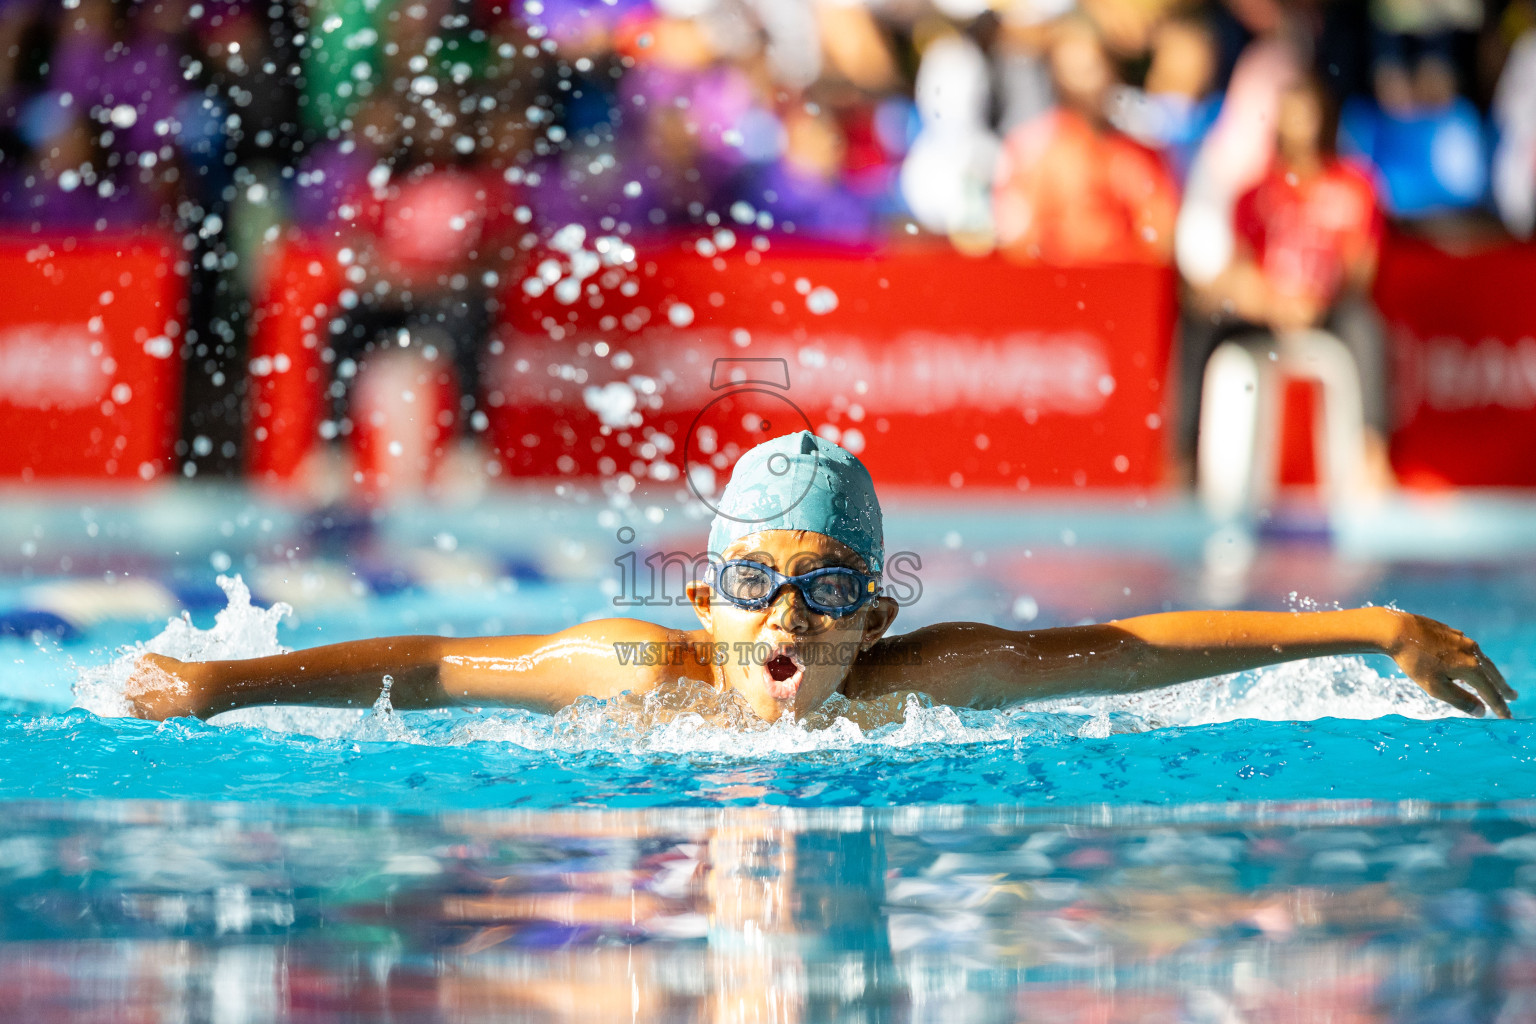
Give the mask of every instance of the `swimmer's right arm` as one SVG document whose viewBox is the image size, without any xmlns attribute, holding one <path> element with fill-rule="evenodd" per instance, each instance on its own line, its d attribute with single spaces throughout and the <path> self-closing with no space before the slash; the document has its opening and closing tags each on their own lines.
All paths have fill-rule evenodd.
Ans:
<svg viewBox="0 0 1536 1024">
<path fill-rule="evenodd" d="M 456 704 L 514 706 L 545 712 L 559 709 L 586 695 L 607 698 L 624 691 L 643 691 L 672 676 L 702 671 L 693 659 L 646 657 L 649 652 L 673 650 L 694 640 L 693 634 L 625 618 L 588 622 L 555 634 L 472 638 L 405 636 L 345 642 L 267 657 L 223 661 L 185 662 L 152 653 L 139 660 L 125 690 L 135 716 L 157 720 L 186 715 L 204 717 L 241 707 L 284 705 L 367 707 L 379 697 L 388 675 L 391 704 L 398 709 L 429 708 Z"/>
</svg>

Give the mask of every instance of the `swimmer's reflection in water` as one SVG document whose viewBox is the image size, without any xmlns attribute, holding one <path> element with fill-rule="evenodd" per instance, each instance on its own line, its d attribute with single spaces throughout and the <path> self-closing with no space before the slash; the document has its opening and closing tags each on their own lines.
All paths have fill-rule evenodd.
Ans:
<svg viewBox="0 0 1536 1024">
<path fill-rule="evenodd" d="M 869 474 L 851 452 L 804 431 L 766 441 L 743 455 L 732 474 L 710 533 L 711 571 L 686 589 L 701 628 L 681 631 L 634 619 L 599 619 L 550 635 L 467 638 L 408 636 L 349 642 L 249 660 L 185 663 L 152 653 L 139 660 L 125 694 L 140 717 L 206 716 L 241 707 L 284 704 L 357 707 L 372 704 L 386 675 L 392 678 L 391 701 L 399 710 L 456 704 L 514 706 L 552 713 L 586 696 L 603 699 L 647 693 L 681 678 L 739 699 L 763 722 L 811 716 L 836 695 L 858 703 L 915 692 L 947 705 L 993 708 L 1033 699 L 1133 692 L 1305 658 L 1346 654 L 1387 654 L 1423 691 L 1469 714 L 1507 716 L 1516 693 L 1475 643 L 1456 629 L 1420 616 L 1382 607 L 1322 612 L 1187 611 L 1152 614 L 1102 624 L 1017 631 L 979 623 L 942 623 L 890 636 L 898 604 L 880 590 L 884 554 L 881 510 Z M 635 650 L 724 650 L 726 657 L 634 657 Z"/>
<path fill-rule="evenodd" d="M 429 1021 L 504 1019 L 507 1013 L 536 1013 L 541 1020 L 703 1021 L 721 1023 L 822 1021 L 892 999 L 898 987 L 886 919 L 887 837 L 880 830 L 804 830 L 789 826 L 770 808 L 743 808 L 700 832 L 651 834 L 645 825 L 614 828 L 599 816 L 533 818 L 526 824 L 502 824 L 491 818 L 466 823 L 485 850 L 518 850 L 512 862 L 492 862 L 506 875 L 483 874 L 474 859 L 446 875 L 420 875 L 379 903 L 347 911 L 395 934 L 399 949 L 426 955 L 438 966 L 431 977 L 415 978 L 413 1003 L 433 1006 Z M 375 1002 L 402 1005 L 388 992 Z"/>
<path fill-rule="evenodd" d="M 612 1020 L 611 1006 L 626 1018 L 732 1022 L 829 1020 L 848 1004 L 863 1004 L 896 977 L 885 919 L 887 862 L 883 832 L 800 830 L 787 826 L 768 808 L 743 809 L 688 843 L 665 846 L 614 878 L 577 871 L 560 876 L 583 892 L 498 894 L 395 909 L 401 920 L 475 926 L 451 950 L 474 957 L 501 950 L 524 955 L 518 971 L 464 972 L 467 958 L 446 959 L 459 968 L 440 982 L 448 1007 L 534 1001 L 556 1015 Z M 605 968 L 577 981 L 557 968 L 589 970 L 582 961 L 616 942 L 630 943 L 626 957 L 608 957 Z M 550 945 L 562 927 L 582 933 L 559 942 L 577 947 L 578 955 L 561 963 L 531 937 L 545 931 Z M 703 939 L 689 960 L 690 978 L 678 978 L 665 961 L 672 946 Z M 610 841 L 598 822 L 596 838 Z M 508 878 L 509 888 L 528 880 Z M 531 834 L 532 844 L 548 838 Z"/>
</svg>

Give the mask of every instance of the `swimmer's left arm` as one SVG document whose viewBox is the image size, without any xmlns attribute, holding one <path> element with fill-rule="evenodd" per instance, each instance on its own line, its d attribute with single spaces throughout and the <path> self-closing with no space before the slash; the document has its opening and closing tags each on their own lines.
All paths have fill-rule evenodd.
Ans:
<svg viewBox="0 0 1536 1024">
<path fill-rule="evenodd" d="M 905 645 L 906 656 L 872 660 L 851 697 L 899 689 L 920 690 L 945 703 L 983 707 L 1002 706 L 1024 700 L 1072 695 L 1134 692 L 1306 658 L 1352 654 L 1386 654 L 1425 692 L 1470 714 L 1509 717 L 1507 702 L 1516 696 L 1492 662 L 1462 633 L 1434 620 L 1389 609 L 1369 608 L 1340 611 L 1303 613 L 1232 611 L 1196 611 L 1153 614 L 1101 624 L 1017 632 L 979 624 L 951 623 L 927 627 L 876 645 Z"/>
</svg>

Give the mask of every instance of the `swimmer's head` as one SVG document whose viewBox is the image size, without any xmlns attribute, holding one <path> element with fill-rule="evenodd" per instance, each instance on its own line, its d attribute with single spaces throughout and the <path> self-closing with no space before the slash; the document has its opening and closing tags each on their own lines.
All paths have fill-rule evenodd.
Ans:
<svg viewBox="0 0 1536 1024">
<path fill-rule="evenodd" d="M 807 431 L 766 441 L 741 457 L 719 502 L 709 541 L 711 563 L 747 558 L 790 577 L 826 567 L 844 567 L 878 580 L 884 562 L 882 515 L 869 473 L 852 453 Z M 758 715 L 772 722 L 786 713 L 805 715 L 841 689 L 855 659 L 882 637 L 896 615 L 897 606 L 890 597 L 876 596 L 841 617 L 815 610 L 795 586 L 784 586 L 763 609 L 744 608 L 713 593 L 707 581 L 691 583 L 687 593 L 702 624 L 728 653 L 725 664 L 717 666 L 717 680 L 741 693 Z"/>
<path fill-rule="evenodd" d="M 765 530 L 810 531 L 823 534 L 849 547 L 863 559 L 868 573 L 878 576 L 883 568 L 883 518 L 870 474 L 854 454 L 806 430 L 765 441 L 741 456 L 718 503 L 709 538 L 710 556 L 718 558 L 732 542 Z"/>
</svg>

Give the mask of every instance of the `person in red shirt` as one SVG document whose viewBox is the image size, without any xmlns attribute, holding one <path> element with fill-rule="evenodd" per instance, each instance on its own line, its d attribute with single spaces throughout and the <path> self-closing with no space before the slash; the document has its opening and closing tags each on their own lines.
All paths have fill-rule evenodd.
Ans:
<svg viewBox="0 0 1536 1024">
<path fill-rule="evenodd" d="M 1369 172 L 1336 155 L 1337 117 L 1332 98 L 1318 79 L 1303 76 L 1283 91 L 1277 111 L 1275 159 L 1267 175 L 1237 200 L 1232 213 L 1236 248 L 1230 265 L 1208 287 L 1195 289 L 1191 302 L 1199 318 L 1184 335 L 1184 440 L 1193 453 L 1203 364 L 1220 341 L 1258 329 L 1277 332 L 1325 326 L 1349 348 L 1359 370 L 1373 473 L 1385 474 L 1384 437 L 1387 424 L 1384 338 L 1370 295 L 1385 224 Z"/>
<path fill-rule="evenodd" d="M 1369 173 L 1337 157 L 1332 144 L 1336 133 L 1330 100 L 1315 81 L 1304 80 L 1283 93 L 1277 118 L 1277 158 L 1268 175 L 1237 201 L 1233 215 L 1238 252 L 1223 284 L 1238 314 L 1278 330 L 1322 325 L 1341 298 L 1368 294 L 1375 273 L 1383 222 Z"/>
<path fill-rule="evenodd" d="M 1178 203 L 1177 188 L 1159 155 L 1109 126 L 1105 105 L 1116 75 L 1092 23 L 1070 19 L 1058 29 L 1048 54 L 1058 107 L 1016 129 L 1005 142 L 994 188 L 994 214 L 999 247 L 1013 258 L 1069 266 L 1121 263 L 1170 263 Z"/>
</svg>

